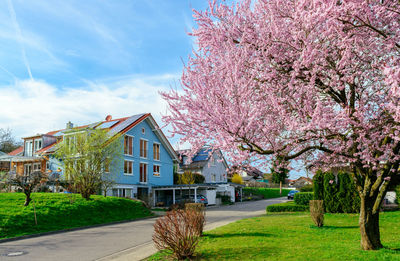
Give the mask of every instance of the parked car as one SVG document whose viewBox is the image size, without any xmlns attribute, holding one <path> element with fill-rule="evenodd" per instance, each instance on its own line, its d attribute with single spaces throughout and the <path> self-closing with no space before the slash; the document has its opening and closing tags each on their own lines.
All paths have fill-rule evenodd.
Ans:
<svg viewBox="0 0 400 261">
<path fill-rule="evenodd" d="M 202 203 L 206 206 L 208 205 L 208 201 L 206 197 L 202 195 L 197 194 L 196 200 L 194 200 L 194 195 L 190 195 L 190 198 L 189 195 L 185 195 L 181 198 L 176 200 L 175 202 L 177 203 L 190 202 L 198 203 Z"/>
<path fill-rule="evenodd" d="M 288 193 L 287 198 L 290 199 L 294 199 L 294 195 L 300 191 L 296 190 L 292 190 Z"/>
</svg>

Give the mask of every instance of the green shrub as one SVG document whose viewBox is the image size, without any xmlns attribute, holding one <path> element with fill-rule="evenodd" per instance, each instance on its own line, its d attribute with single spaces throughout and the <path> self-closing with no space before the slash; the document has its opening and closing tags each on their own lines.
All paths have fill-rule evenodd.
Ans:
<svg viewBox="0 0 400 261">
<path fill-rule="evenodd" d="M 327 213 L 355 213 L 359 212 L 360 206 L 360 199 L 357 191 L 351 174 L 343 172 L 339 172 L 336 176 L 330 172 L 323 173 L 322 171 L 317 171 L 313 178 L 314 190 L 314 200 L 324 200 L 324 208 Z"/>
<path fill-rule="evenodd" d="M 300 205 L 296 205 L 294 202 L 290 201 L 290 202 L 274 204 L 266 207 L 266 211 L 267 213 L 272 212 L 302 212 L 310 210 L 308 206 Z"/>
<path fill-rule="evenodd" d="M 400 204 L 400 185 L 398 186 L 397 186 L 395 190 L 396 194 L 396 203 L 399 204 Z"/>
<path fill-rule="evenodd" d="M 305 205 L 305 206 L 309 205 L 309 201 L 314 199 L 314 193 L 312 192 L 299 192 L 294 195 L 294 203 L 298 205 Z"/>
<path fill-rule="evenodd" d="M 288 189 L 282 189 L 282 195 L 280 195 L 280 191 L 279 188 L 263 188 L 245 187 L 247 188 L 243 188 L 243 195 L 246 196 L 256 195 L 260 195 L 265 199 L 281 197 L 287 196 L 290 190 Z"/>
<path fill-rule="evenodd" d="M 318 170 L 314 176 L 313 179 L 313 185 L 314 199 L 317 200 L 323 200 L 324 198 L 324 173 L 320 170 Z"/>
<path fill-rule="evenodd" d="M 313 185 L 311 184 L 307 185 L 306 185 L 300 188 L 300 192 L 313 192 Z"/>
</svg>

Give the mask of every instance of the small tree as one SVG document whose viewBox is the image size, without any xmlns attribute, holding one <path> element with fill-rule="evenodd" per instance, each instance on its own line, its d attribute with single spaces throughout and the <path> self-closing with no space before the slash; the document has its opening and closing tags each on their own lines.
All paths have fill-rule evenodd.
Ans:
<svg viewBox="0 0 400 261">
<path fill-rule="evenodd" d="M 273 164 L 273 166 L 270 170 L 272 174 L 272 182 L 280 185 L 280 195 L 282 195 L 282 184 L 285 184 L 285 180 L 289 177 L 289 170 L 286 168 L 284 163 L 280 160 L 279 161 L 278 165 L 275 161 Z"/>
<path fill-rule="evenodd" d="M 189 198 L 190 196 L 190 185 L 195 183 L 195 175 L 190 171 L 185 171 L 184 173 L 179 175 L 178 180 L 178 184 L 188 184 L 189 186 Z M 181 194 L 182 196 L 182 192 L 181 190 Z"/>
<path fill-rule="evenodd" d="M 44 173 L 40 171 L 36 171 L 29 174 L 23 175 L 10 175 L 8 179 L 8 184 L 16 186 L 22 189 L 22 190 L 26 197 L 25 201 L 24 206 L 28 206 L 32 199 L 31 198 L 31 194 L 39 185 L 47 182 L 48 178 L 47 174 Z"/>
<path fill-rule="evenodd" d="M 2 151 L 6 153 L 8 153 L 14 150 L 20 146 L 21 145 L 17 142 L 15 140 L 10 129 L 4 129 L 0 128 L 0 151 Z"/>
<path fill-rule="evenodd" d="M 83 198 L 89 200 L 91 195 L 103 188 L 109 187 L 112 182 L 108 175 L 120 167 L 120 161 L 122 157 L 122 142 L 119 135 L 111 137 L 107 131 L 89 128 L 77 131 L 73 129 L 65 135 L 63 140 L 57 148 L 56 157 L 64 162 L 64 179 L 72 184 L 74 190 L 82 195 Z M 106 172 L 107 169 L 110 173 Z"/>
<path fill-rule="evenodd" d="M 241 184 L 243 184 L 243 178 L 237 173 L 235 173 L 232 178 L 232 183 Z"/>
</svg>

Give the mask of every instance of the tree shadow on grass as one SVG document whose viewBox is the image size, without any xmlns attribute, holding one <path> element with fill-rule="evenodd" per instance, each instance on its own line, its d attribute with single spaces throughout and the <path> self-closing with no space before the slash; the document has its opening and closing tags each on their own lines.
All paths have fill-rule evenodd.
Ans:
<svg viewBox="0 0 400 261">
<path fill-rule="evenodd" d="M 325 225 L 321 227 L 318 227 L 314 225 L 310 225 L 310 228 L 314 229 L 329 230 L 334 230 L 351 229 L 355 229 L 360 227 L 358 226 L 325 226 Z"/>
<path fill-rule="evenodd" d="M 385 246 L 384 245 L 383 249 L 390 250 L 391 251 L 400 252 L 400 248 L 392 248 Z"/>
<path fill-rule="evenodd" d="M 264 233 L 253 232 L 249 233 L 244 232 L 242 233 L 232 233 L 214 234 L 204 234 L 204 238 L 221 238 L 238 237 L 269 237 L 273 236 L 272 234 Z"/>
<path fill-rule="evenodd" d="M 246 260 L 260 260 L 261 259 L 266 260 L 271 256 L 275 256 L 280 251 L 275 248 L 260 247 L 256 246 L 252 247 L 241 247 L 239 243 L 238 246 L 233 248 L 231 247 L 221 247 L 214 249 L 200 250 L 196 251 L 195 258 L 194 256 L 193 260 L 235 260 L 239 259 Z"/>
</svg>

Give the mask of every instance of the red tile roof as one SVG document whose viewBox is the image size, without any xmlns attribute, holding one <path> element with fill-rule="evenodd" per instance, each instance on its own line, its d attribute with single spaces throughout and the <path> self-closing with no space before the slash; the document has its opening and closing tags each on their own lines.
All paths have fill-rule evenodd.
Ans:
<svg viewBox="0 0 400 261">
<path fill-rule="evenodd" d="M 8 155 L 13 156 L 15 156 L 20 153 L 23 152 L 23 146 L 20 146 L 20 147 L 9 153 L 8 154 Z"/>
</svg>

